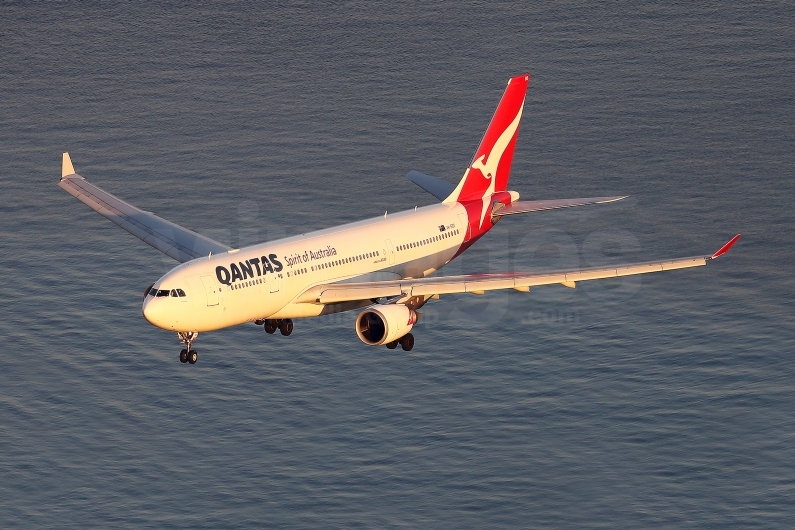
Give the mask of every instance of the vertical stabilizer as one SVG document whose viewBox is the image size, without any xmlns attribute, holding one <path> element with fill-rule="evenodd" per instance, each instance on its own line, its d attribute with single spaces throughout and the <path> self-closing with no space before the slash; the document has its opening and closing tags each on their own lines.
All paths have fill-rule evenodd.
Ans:
<svg viewBox="0 0 795 530">
<path fill-rule="evenodd" d="M 507 87 L 468 169 L 455 189 L 443 202 L 448 203 L 479 200 L 488 201 L 493 193 L 507 189 L 512 160 L 526 93 L 530 78 L 529 73 L 509 79 Z"/>
</svg>

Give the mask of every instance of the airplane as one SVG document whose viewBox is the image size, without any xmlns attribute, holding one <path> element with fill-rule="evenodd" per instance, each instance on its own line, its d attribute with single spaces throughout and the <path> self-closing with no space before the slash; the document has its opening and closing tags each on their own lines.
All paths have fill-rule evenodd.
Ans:
<svg viewBox="0 0 795 530">
<path fill-rule="evenodd" d="M 469 274 L 453 276 L 431 276 L 479 240 L 504 216 L 620 201 L 624 196 L 522 201 L 518 192 L 508 190 L 510 170 L 530 76 L 525 74 L 511 78 L 474 156 L 457 185 L 413 170 L 406 177 L 441 201 L 431 205 L 241 248 L 233 248 L 135 207 L 92 184 L 76 173 L 68 153 L 63 154 L 60 187 L 105 217 L 179 263 L 144 291 L 142 316 L 154 326 L 177 333 L 181 345 L 180 362 L 195 364 L 199 355 L 192 347 L 199 334 L 251 322 L 262 325 L 267 333 L 292 334 L 293 320 L 359 309 L 354 331 L 365 345 L 412 350 L 415 340 L 411 331 L 420 316 L 419 309 L 430 300 L 453 293 L 483 294 L 490 290 L 509 289 L 526 292 L 533 286 L 559 284 L 575 288 L 576 282 L 702 266 L 726 253 L 739 238 L 739 233 L 712 255 L 567 270 Z"/>
</svg>

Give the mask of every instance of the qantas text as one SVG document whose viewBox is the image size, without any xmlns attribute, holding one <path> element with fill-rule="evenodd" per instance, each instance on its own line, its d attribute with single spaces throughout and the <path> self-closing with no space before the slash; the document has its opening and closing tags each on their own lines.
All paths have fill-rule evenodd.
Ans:
<svg viewBox="0 0 795 530">
<path fill-rule="evenodd" d="M 236 263 L 231 263 L 228 268 L 221 266 L 216 266 L 216 276 L 219 282 L 226 285 L 229 285 L 237 281 L 261 276 L 267 273 L 277 273 L 283 270 L 283 266 L 274 253 L 260 258 L 254 258 Z"/>
</svg>

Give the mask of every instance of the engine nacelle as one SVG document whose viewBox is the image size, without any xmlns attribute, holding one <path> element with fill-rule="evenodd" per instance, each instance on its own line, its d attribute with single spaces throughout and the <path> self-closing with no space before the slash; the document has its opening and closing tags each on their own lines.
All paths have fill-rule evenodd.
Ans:
<svg viewBox="0 0 795 530">
<path fill-rule="evenodd" d="M 360 313 L 356 320 L 355 327 L 357 334 L 361 341 L 368 345 L 376 346 L 388 343 L 403 337 L 410 331 L 417 320 L 417 313 L 401 304 L 377 305 Z"/>
</svg>

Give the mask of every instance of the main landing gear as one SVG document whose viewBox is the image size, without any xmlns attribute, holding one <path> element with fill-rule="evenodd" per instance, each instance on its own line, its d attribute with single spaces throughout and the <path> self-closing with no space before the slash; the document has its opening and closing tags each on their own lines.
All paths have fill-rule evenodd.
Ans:
<svg viewBox="0 0 795 530">
<path fill-rule="evenodd" d="M 254 322 L 259 325 L 263 325 L 266 332 L 272 335 L 278 329 L 283 336 L 288 336 L 292 333 L 294 326 L 292 319 L 265 319 Z"/>
<path fill-rule="evenodd" d="M 395 349 L 399 343 L 404 351 L 409 351 L 413 348 L 415 340 L 413 334 L 409 333 L 399 339 L 385 344 L 388 349 Z"/>
<path fill-rule="evenodd" d="M 198 361 L 198 353 L 191 348 L 192 344 L 198 336 L 198 332 L 178 332 L 180 342 L 186 346 L 186 348 L 182 349 L 179 356 L 180 362 L 194 364 Z"/>
</svg>

